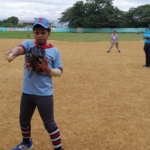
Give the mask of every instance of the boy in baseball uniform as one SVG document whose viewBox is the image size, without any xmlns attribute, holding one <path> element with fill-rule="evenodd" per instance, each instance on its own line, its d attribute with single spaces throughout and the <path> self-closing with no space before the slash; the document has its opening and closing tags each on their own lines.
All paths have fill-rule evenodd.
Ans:
<svg viewBox="0 0 150 150">
<path fill-rule="evenodd" d="M 108 51 L 106 52 L 110 52 L 113 46 L 115 45 L 119 53 L 120 52 L 121 52 L 118 45 L 118 34 L 116 34 L 116 28 L 115 30 L 114 28 L 113 33 L 111 36 L 111 45 Z"/>
<path fill-rule="evenodd" d="M 34 21 L 33 28 L 33 33 L 35 40 L 35 41 L 31 40 L 27 40 L 23 42 L 18 46 L 14 48 L 10 51 L 6 52 L 6 60 L 8 56 L 11 52 L 14 57 L 13 58 L 10 62 L 16 57 L 21 55 L 25 55 L 25 58 L 23 82 L 22 93 L 21 99 L 19 120 L 22 136 L 22 142 L 17 146 L 11 149 L 14 150 L 31 150 L 33 149 L 33 145 L 31 137 L 31 122 L 32 116 L 36 108 L 37 108 L 41 117 L 41 118 L 50 138 L 54 148 L 54 150 L 63 150 L 61 146 L 61 139 L 59 130 L 57 125 L 54 119 L 53 96 L 54 90 L 53 86 L 52 77 L 59 77 L 62 75 L 62 71 L 63 69 L 60 54 L 58 49 L 52 45 L 47 43 L 48 37 L 49 39 L 51 28 L 50 30 L 49 21 L 45 18 L 38 18 Z M 31 79 L 30 77 L 29 79 L 29 74 L 31 73 L 32 67 L 28 67 L 27 62 L 28 64 L 27 59 L 25 54 L 34 46 L 41 46 L 45 49 L 46 55 L 48 59 L 48 65 L 44 65 L 45 62 L 41 60 L 41 66 L 45 66 L 46 67 L 41 70 L 44 72 L 38 73 L 34 72 Z M 41 140 L 43 140 L 43 138 L 41 135 Z M 43 149 L 42 147 L 39 149 Z M 15 139 L 15 134 L 14 137 Z"/>
</svg>

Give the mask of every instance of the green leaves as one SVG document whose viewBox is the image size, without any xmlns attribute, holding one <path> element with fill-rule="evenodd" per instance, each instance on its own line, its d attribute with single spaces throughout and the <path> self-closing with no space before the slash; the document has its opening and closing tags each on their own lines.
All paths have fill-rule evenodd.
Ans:
<svg viewBox="0 0 150 150">
<path fill-rule="evenodd" d="M 59 19 L 59 23 L 64 23 L 68 22 L 68 27 L 73 28 L 81 27 L 86 28 L 104 28 L 109 27 L 113 28 L 118 27 L 144 27 L 148 25 L 149 24 L 150 16 L 149 18 L 150 10 L 150 4 L 145 5 L 137 7 L 138 8 L 132 8 L 127 12 L 119 10 L 118 8 L 113 6 L 112 3 L 113 0 L 86 0 L 85 4 L 83 1 L 79 1 L 74 4 L 73 7 L 68 8 L 67 10 L 62 13 L 62 17 L 60 18 Z"/>
<path fill-rule="evenodd" d="M 150 4 L 146 4 L 148 5 L 143 5 L 136 8 L 131 8 L 126 14 L 126 21 L 127 27 L 147 27 L 149 23 L 150 17 Z"/>
<path fill-rule="evenodd" d="M 112 4 L 112 0 L 86 0 L 86 3 L 83 3 L 83 1 L 79 1 L 74 4 L 73 7 L 72 7 L 68 9 L 64 12 L 63 11 L 62 16 L 63 17 L 59 18 L 59 23 L 64 23 L 68 22 L 68 27 L 72 27 L 74 28 L 81 27 L 88 28 L 92 28 L 111 27 L 115 27 L 121 19 L 120 15 L 122 15 L 122 10 L 121 12 L 118 8 L 114 8 L 114 7 Z M 119 17 L 118 14 L 118 13 L 120 13 Z"/>
<path fill-rule="evenodd" d="M 58 19 L 59 21 L 59 23 L 64 23 L 68 22 L 69 23 L 68 26 L 71 27 L 81 27 L 82 25 L 82 23 L 84 18 L 85 12 L 85 8 L 83 2 L 84 1 L 80 1 L 76 2 L 73 6 L 73 7 L 67 9 L 65 12 L 61 13 L 62 15 L 62 17 Z"/>
<path fill-rule="evenodd" d="M 9 18 L 2 21 L 0 25 L 0 26 L 7 27 L 11 27 L 18 26 L 18 23 L 19 19 L 17 17 L 13 16 L 11 17 L 9 17 Z"/>
</svg>

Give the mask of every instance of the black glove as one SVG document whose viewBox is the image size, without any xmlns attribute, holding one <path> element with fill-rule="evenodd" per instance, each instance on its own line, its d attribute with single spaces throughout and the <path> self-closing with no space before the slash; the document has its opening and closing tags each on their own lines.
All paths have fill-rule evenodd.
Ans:
<svg viewBox="0 0 150 150">
<path fill-rule="evenodd" d="M 29 49 L 29 50 L 26 54 L 26 62 L 27 60 L 29 64 L 29 68 L 30 67 L 34 68 L 32 70 L 33 73 L 35 71 L 39 73 L 39 72 L 43 72 L 43 71 L 39 66 L 40 62 L 41 63 L 39 59 L 40 57 L 44 63 L 47 64 L 47 60 L 45 54 L 45 49 L 41 46 L 35 46 Z M 31 76 L 33 75 L 28 75 Z"/>
</svg>

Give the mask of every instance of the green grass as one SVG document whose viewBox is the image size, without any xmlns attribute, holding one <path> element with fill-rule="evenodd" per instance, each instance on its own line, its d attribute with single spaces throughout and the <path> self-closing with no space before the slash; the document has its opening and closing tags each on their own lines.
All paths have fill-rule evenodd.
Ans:
<svg viewBox="0 0 150 150">
<path fill-rule="evenodd" d="M 50 40 L 62 41 L 79 42 L 91 42 L 106 41 L 110 41 L 110 38 L 112 33 L 65 33 L 51 32 Z M 34 33 L 30 32 L 30 38 L 27 37 L 27 32 L 25 31 L 0 31 L 0 39 L 28 39 L 34 39 L 33 34 Z M 139 34 L 135 33 L 117 33 L 119 36 L 119 41 L 139 41 L 143 40 L 143 37 L 144 33 Z"/>
</svg>

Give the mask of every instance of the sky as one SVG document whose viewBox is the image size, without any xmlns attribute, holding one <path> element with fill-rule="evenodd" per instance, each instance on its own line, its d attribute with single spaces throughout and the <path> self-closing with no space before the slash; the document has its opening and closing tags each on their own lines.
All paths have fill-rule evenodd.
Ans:
<svg viewBox="0 0 150 150">
<path fill-rule="evenodd" d="M 34 20 L 34 18 L 43 17 L 47 18 L 50 21 L 59 20 L 57 19 L 61 17 L 61 13 L 65 11 L 67 8 L 72 7 L 77 1 L 81 1 L 79 0 L 38 0 L 4 0 L 0 2 L 0 20 L 3 20 L 8 18 L 12 16 L 18 17 L 19 20 Z M 136 8 L 137 7 L 141 5 L 150 4 L 150 0 L 113 0 L 113 5 L 119 8 L 120 10 L 127 11 L 132 7 Z M 86 2 L 86 0 L 81 0 L 84 2 Z"/>
</svg>

